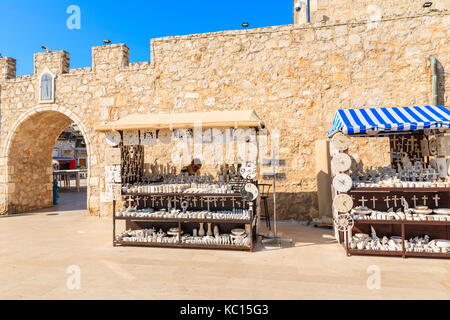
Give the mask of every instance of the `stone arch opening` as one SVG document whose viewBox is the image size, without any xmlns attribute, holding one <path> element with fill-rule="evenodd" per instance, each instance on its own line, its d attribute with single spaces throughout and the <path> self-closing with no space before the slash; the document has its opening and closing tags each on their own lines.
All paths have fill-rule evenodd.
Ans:
<svg viewBox="0 0 450 320">
<path fill-rule="evenodd" d="M 88 162 L 91 154 L 89 140 L 86 134 L 86 129 L 76 116 L 69 111 L 62 108 L 51 108 L 47 109 L 35 108 L 22 115 L 15 123 L 8 135 L 6 147 L 3 152 L 6 159 L 6 167 L 7 197 L 6 201 L 8 213 L 19 213 L 53 206 L 52 199 L 52 156 L 55 143 L 62 131 L 74 122 L 80 129 L 86 143 Z"/>
</svg>

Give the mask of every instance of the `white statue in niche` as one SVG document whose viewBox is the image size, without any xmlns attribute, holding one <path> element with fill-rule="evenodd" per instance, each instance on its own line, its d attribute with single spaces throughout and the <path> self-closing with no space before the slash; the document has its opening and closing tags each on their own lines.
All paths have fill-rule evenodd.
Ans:
<svg viewBox="0 0 450 320">
<path fill-rule="evenodd" d="M 41 79 L 41 100 L 51 100 L 52 94 L 52 87 L 51 82 L 52 84 L 52 78 L 50 74 L 47 73 L 43 75 Z"/>
<path fill-rule="evenodd" d="M 40 93 L 39 98 L 40 96 L 40 102 L 46 102 L 46 103 L 54 101 L 54 76 L 50 71 L 48 68 L 45 68 L 40 77 Z"/>
</svg>

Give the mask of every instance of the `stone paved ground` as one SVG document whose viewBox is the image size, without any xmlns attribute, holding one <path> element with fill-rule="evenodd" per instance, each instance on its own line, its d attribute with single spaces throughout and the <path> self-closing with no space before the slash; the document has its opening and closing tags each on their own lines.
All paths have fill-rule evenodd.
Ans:
<svg viewBox="0 0 450 320">
<path fill-rule="evenodd" d="M 445 260 L 385 258 L 375 257 L 346 257 L 342 249 L 333 239 L 329 230 L 295 225 L 283 224 L 279 229 L 296 240 L 296 247 L 259 249 L 255 253 L 219 251 L 145 248 L 113 248 L 111 244 L 112 223 L 109 217 L 101 218 L 89 216 L 85 210 L 85 194 L 71 192 L 61 194 L 60 205 L 54 208 L 23 215 L 0 218 L 0 299 L 104 299 L 108 298 L 121 299 L 294 299 L 450 299 L 450 261 Z M 368 266 L 379 265 L 381 272 L 381 290 L 369 290 L 366 285 Z M 78 265 L 81 269 L 81 289 L 69 290 L 66 286 L 68 275 L 65 270 L 71 265 Z"/>
</svg>

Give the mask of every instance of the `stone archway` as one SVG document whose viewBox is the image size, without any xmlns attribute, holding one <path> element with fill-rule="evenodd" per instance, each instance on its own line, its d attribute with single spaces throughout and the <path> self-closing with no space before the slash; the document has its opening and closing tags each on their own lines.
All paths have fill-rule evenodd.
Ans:
<svg viewBox="0 0 450 320">
<path fill-rule="evenodd" d="M 5 203 L 8 213 L 16 213 L 39 209 L 52 206 L 52 171 L 51 167 L 53 150 L 56 141 L 61 132 L 72 123 L 76 123 L 85 139 L 88 158 L 88 179 L 90 175 L 91 144 L 84 125 L 76 115 L 64 107 L 48 106 L 50 107 L 35 107 L 22 114 L 12 127 L 7 136 L 5 146 L 2 152 L 2 158 L 6 160 L 6 168 L 3 178 L 7 186 Z M 89 210 L 89 203 L 87 199 L 87 204 Z"/>
</svg>

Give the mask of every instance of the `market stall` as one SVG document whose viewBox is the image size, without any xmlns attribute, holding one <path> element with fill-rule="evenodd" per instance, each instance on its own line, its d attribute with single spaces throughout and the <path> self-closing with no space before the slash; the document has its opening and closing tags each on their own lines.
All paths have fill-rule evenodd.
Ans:
<svg viewBox="0 0 450 320">
<path fill-rule="evenodd" d="M 120 149 L 121 166 L 107 166 L 106 171 L 107 179 L 116 183 L 115 188 L 119 185 L 120 201 L 113 199 L 113 244 L 124 246 L 144 246 L 215 249 L 253 250 L 259 219 L 259 194 L 256 181 L 258 160 L 257 156 L 251 161 L 219 164 L 217 173 L 200 174 L 201 160 L 193 159 L 191 164 L 182 170 L 172 163 L 166 162 L 144 163 L 146 146 L 154 148 L 168 146 L 171 142 L 183 139 L 188 143 L 214 143 L 215 137 L 220 136 L 219 143 L 233 143 L 240 136 L 243 143 L 253 143 L 257 148 L 258 132 L 264 125 L 255 112 L 251 111 L 224 111 L 163 114 L 134 114 L 98 127 L 97 130 L 106 132 L 107 144 Z M 116 223 L 121 220 L 125 222 L 125 230 L 116 233 Z"/>
<path fill-rule="evenodd" d="M 442 106 L 407 107 L 355 109 L 337 110 L 332 127 L 327 136 L 331 138 L 333 211 L 336 236 L 344 246 L 348 255 L 385 255 L 406 257 L 413 256 L 449 258 L 450 254 L 450 129 L 450 111 Z M 386 137 L 390 152 L 390 164 L 386 166 L 371 167 L 357 162 L 351 157 L 350 142 L 349 137 L 366 137 L 371 140 Z M 373 150 L 373 156 L 377 157 L 377 150 Z"/>
</svg>

